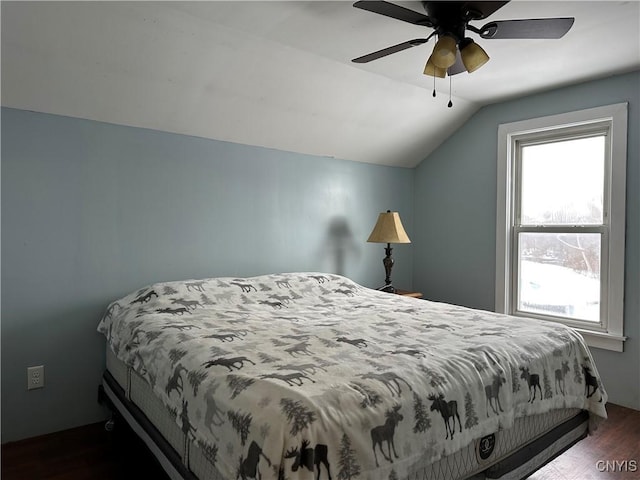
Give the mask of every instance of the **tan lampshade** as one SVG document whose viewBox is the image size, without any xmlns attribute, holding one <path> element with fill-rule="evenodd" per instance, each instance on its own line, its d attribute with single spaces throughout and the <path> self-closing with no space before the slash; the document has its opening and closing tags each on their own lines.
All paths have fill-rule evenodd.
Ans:
<svg viewBox="0 0 640 480">
<path fill-rule="evenodd" d="M 386 213 L 380 213 L 376 224 L 367 241 L 367 242 L 380 243 L 411 243 L 409 238 L 404 229 L 398 212 L 387 211 Z"/>
<path fill-rule="evenodd" d="M 464 39 L 464 45 L 461 45 L 460 50 L 462 61 L 468 73 L 470 73 L 476 70 L 488 62 L 489 58 L 488 54 L 477 44 L 471 39 Z"/>
<path fill-rule="evenodd" d="M 434 65 L 432 58 L 433 55 L 429 57 L 427 62 L 423 73 L 426 75 L 440 78 L 444 78 L 446 75 L 447 69 L 438 67 Z"/>
<path fill-rule="evenodd" d="M 432 55 L 432 60 L 435 66 L 440 68 L 447 69 L 455 63 L 456 57 L 456 41 L 451 35 L 442 35 L 439 39 L 434 48 Z"/>
</svg>

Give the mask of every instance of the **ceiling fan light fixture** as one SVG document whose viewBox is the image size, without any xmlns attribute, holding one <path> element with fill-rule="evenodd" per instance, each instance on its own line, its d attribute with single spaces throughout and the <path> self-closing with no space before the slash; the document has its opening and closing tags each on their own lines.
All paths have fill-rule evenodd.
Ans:
<svg viewBox="0 0 640 480">
<path fill-rule="evenodd" d="M 489 57 L 482 47 L 481 47 L 470 38 L 465 38 L 460 44 L 460 52 L 462 61 L 468 73 L 471 73 L 478 69 L 488 62 Z"/>
<path fill-rule="evenodd" d="M 446 34 L 441 36 L 435 46 L 431 57 L 434 65 L 439 68 L 446 69 L 453 65 L 456 59 L 456 39 L 450 35 Z"/>
<path fill-rule="evenodd" d="M 432 59 L 433 55 L 431 55 L 428 60 L 426 64 L 423 73 L 426 75 L 441 78 L 445 78 L 448 69 L 438 67 L 434 64 Z"/>
</svg>

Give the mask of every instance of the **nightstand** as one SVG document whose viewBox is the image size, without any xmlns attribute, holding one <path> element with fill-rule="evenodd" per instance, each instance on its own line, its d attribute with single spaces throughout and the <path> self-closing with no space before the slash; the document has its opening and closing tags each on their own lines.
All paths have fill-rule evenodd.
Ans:
<svg viewBox="0 0 640 480">
<path fill-rule="evenodd" d="M 419 292 L 415 292 L 411 291 L 396 289 L 395 293 L 399 295 L 416 298 L 422 298 L 423 294 Z"/>
</svg>

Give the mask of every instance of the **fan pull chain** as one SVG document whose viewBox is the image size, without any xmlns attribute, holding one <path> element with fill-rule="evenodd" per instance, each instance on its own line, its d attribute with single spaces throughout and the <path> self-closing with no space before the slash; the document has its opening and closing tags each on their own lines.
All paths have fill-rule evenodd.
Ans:
<svg viewBox="0 0 640 480">
<path fill-rule="evenodd" d="M 453 105 L 451 98 L 452 88 L 452 79 L 451 75 L 449 76 L 450 82 L 449 100 L 447 107 L 448 105 L 448 108 L 451 108 Z"/>
<path fill-rule="evenodd" d="M 436 78 L 434 74 L 433 79 L 433 90 L 432 95 L 435 99 L 436 95 L 435 82 L 435 78 Z"/>
</svg>

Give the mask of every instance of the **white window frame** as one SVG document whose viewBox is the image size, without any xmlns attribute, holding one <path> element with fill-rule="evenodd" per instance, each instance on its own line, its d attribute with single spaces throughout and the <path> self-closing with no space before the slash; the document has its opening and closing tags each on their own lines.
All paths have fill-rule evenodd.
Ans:
<svg viewBox="0 0 640 480">
<path fill-rule="evenodd" d="M 606 131 L 608 153 L 605 166 L 605 201 L 603 241 L 609 244 L 602 252 L 601 299 L 601 322 L 592 325 L 587 322 L 579 322 L 527 313 L 526 316 L 555 320 L 573 327 L 581 333 L 589 346 L 622 352 L 625 339 L 623 319 L 624 301 L 626 167 L 627 159 L 627 102 L 611 105 L 498 125 L 496 251 L 496 283 L 495 308 L 497 312 L 522 316 L 523 312 L 516 313 L 517 302 L 514 282 L 517 241 L 516 236 L 516 197 L 518 185 L 516 172 L 518 144 L 532 138 L 553 140 L 559 134 L 576 135 L 593 133 L 594 129 Z"/>
</svg>

